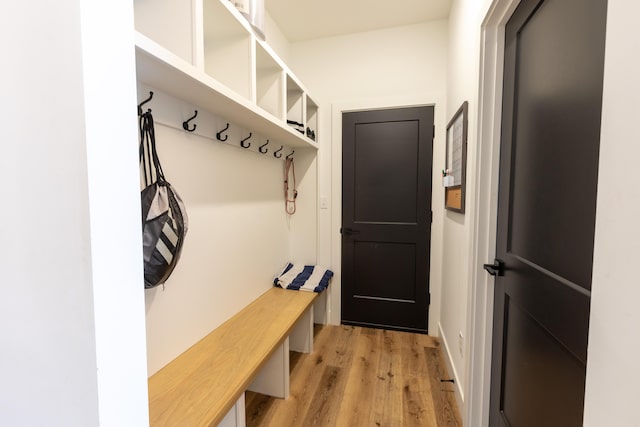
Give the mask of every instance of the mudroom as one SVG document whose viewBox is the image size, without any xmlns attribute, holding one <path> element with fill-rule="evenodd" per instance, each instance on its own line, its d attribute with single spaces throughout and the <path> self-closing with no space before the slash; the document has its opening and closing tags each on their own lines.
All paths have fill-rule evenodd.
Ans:
<svg viewBox="0 0 640 427">
<path fill-rule="evenodd" d="M 395 1 L 188 0 L 46 1 L 8 3 L 3 9 L 2 137 L 3 253 L 0 424 L 14 426 L 463 426 L 634 426 L 640 423 L 634 402 L 640 344 L 632 331 L 639 321 L 637 275 L 639 202 L 637 128 L 639 82 L 638 36 L 629 31 L 640 11 L 636 3 L 617 0 L 409 0 Z"/>
</svg>

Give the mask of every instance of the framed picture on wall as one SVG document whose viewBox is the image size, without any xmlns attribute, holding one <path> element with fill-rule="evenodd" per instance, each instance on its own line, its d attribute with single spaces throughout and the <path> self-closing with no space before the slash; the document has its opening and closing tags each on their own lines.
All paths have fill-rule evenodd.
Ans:
<svg viewBox="0 0 640 427">
<path fill-rule="evenodd" d="M 465 206 L 466 157 L 467 152 L 468 102 L 465 101 L 449 122 L 446 129 L 446 139 L 445 182 L 445 209 L 464 214 Z"/>
</svg>

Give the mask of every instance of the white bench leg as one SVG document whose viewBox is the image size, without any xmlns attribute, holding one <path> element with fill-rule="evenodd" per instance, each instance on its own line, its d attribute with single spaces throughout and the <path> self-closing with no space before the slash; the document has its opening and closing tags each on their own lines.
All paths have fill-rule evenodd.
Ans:
<svg viewBox="0 0 640 427">
<path fill-rule="evenodd" d="M 290 342 L 290 350 L 303 353 L 313 353 L 313 342 L 314 308 L 312 305 L 303 316 L 297 322 L 289 336 Z"/>
<path fill-rule="evenodd" d="M 246 419 L 245 396 L 244 392 L 239 399 L 223 419 L 218 425 L 218 427 L 246 427 Z"/>
<path fill-rule="evenodd" d="M 251 391 L 279 398 L 287 399 L 289 395 L 289 338 L 286 338 L 281 346 L 277 348 L 272 356 L 262 368 L 252 383 L 247 389 Z"/>
<path fill-rule="evenodd" d="M 320 293 L 313 305 L 314 309 L 314 323 L 324 325 L 329 324 L 329 306 L 328 302 L 330 299 L 331 292 L 331 288 L 327 288 L 326 290 Z"/>
</svg>

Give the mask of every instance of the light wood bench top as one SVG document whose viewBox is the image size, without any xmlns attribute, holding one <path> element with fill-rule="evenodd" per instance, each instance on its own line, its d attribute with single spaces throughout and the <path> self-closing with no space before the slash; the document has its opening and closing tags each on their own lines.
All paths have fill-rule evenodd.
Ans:
<svg viewBox="0 0 640 427">
<path fill-rule="evenodd" d="M 150 426 L 215 426 L 220 422 L 250 384 L 262 366 L 289 334 L 296 322 L 312 304 L 318 294 L 311 292 L 286 290 L 273 287 L 234 316 L 191 347 L 148 379 Z"/>
</svg>

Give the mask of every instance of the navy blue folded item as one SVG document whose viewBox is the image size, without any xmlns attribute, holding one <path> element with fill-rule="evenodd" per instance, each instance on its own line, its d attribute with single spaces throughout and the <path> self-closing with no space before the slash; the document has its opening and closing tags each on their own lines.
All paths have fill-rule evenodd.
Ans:
<svg viewBox="0 0 640 427">
<path fill-rule="evenodd" d="M 311 265 L 305 265 L 288 263 L 278 277 L 274 278 L 274 285 L 283 288 L 293 290 L 300 290 L 320 293 L 328 287 L 330 280 L 334 273 L 330 270 L 323 267 Z"/>
</svg>

